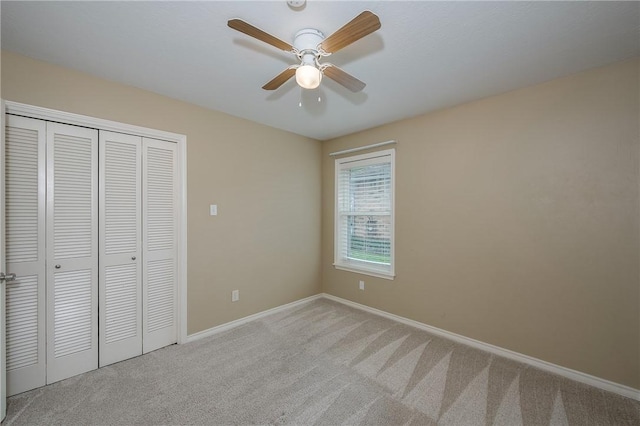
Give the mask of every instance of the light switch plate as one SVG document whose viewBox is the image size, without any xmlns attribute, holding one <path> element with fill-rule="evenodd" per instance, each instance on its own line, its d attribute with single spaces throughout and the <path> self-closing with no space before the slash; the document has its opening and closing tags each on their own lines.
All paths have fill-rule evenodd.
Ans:
<svg viewBox="0 0 640 426">
<path fill-rule="evenodd" d="M 211 205 L 210 206 L 210 215 L 212 216 L 216 216 L 217 214 L 217 205 L 213 204 Z"/>
</svg>

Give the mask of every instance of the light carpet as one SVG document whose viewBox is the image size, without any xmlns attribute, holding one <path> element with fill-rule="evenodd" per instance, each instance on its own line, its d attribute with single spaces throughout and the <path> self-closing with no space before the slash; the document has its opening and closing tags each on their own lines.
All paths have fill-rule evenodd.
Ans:
<svg viewBox="0 0 640 426">
<path fill-rule="evenodd" d="M 9 398 L 5 425 L 32 424 L 141 424 L 222 425 L 241 424 L 359 425 L 640 425 L 640 403 L 454 342 L 396 322 L 325 299 L 319 299 L 268 316 L 220 334 L 187 344 L 172 346 Z"/>
</svg>

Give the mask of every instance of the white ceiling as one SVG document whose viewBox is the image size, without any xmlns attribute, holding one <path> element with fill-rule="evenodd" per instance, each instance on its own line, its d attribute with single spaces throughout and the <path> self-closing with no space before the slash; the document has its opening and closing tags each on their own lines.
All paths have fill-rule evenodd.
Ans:
<svg viewBox="0 0 640 426">
<path fill-rule="evenodd" d="M 324 140 L 525 86 L 640 55 L 640 2 L 438 2 L 416 1 L 331 1 L 309 0 L 303 10 L 295 11 L 282 1 L 139 2 L 1 2 L 2 48 L 35 58 L 314 138 Z M 274 92 L 263 91 L 260 87 L 294 61 L 294 57 L 227 27 L 229 18 L 242 19 L 290 43 L 298 29 L 313 27 L 329 35 L 363 10 L 371 10 L 379 16 L 383 28 L 329 57 L 330 61 L 366 83 L 368 87 L 355 95 L 326 77 L 318 90 L 303 91 L 291 80 Z"/>
</svg>

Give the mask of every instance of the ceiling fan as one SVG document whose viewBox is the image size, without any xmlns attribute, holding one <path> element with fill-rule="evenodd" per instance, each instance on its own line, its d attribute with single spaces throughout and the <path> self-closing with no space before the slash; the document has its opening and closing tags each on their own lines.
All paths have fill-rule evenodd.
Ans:
<svg viewBox="0 0 640 426">
<path fill-rule="evenodd" d="M 320 30 L 309 28 L 303 29 L 297 32 L 292 45 L 240 19 L 232 19 L 228 21 L 228 26 L 233 29 L 255 38 L 296 56 L 301 63 L 290 66 L 262 87 L 266 90 L 275 90 L 295 75 L 298 85 L 306 89 L 314 89 L 318 87 L 324 74 L 325 75 L 353 92 L 360 92 L 366 84 L 331 63 L 320 63 L 320 59 L 330 55 L 381 28 L 379 17 L 370 11 L 364 11 L 332 34 L 326 38 Z"/>
</svg>

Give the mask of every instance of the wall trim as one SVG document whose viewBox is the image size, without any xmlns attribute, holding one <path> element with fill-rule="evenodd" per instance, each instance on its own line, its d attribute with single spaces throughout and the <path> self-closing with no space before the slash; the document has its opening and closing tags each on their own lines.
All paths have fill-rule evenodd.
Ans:
<svg viewBox="0 0 640 426">
<path fill-rule="evenodd" d="M 2 184 L 0 184 L 0 270 L 7 272 L 6 268 L 5 235 L 5 186 L 4 182 L 5 172 L 5 136 L 6 114 L 6 104 L 5 100 L 0 98 L 0 176 L 2 176 Z M 6 416 L 7 409 L 6 370 L 6 307 L 5 303 L 6 297 L 6 285 L 0 284 L 0 303 L 2 304 L 0 308 L 0 346 L 2 349 L 0 352 L 0 421 L 3 421 Z"/>
<path fill-rule="evenodd" d="M 170 132 L 143 127 L 89 116 L 62 111 L 11 101 L 5 101 L 6 113 L 40 119 L 50 121 L 56 121 L 61 123 L 93 128 L 151 138 L 160 139 L 173 142 L 186 142 L 186 136 Z"/>
<path fill-rule="evenodd" d="M 191 334 L 187 336 L 186 342 L 191 342 L 215 335 L 216 334 L 226 331 L 247 323 L 284 310 L 290 308 L 300 305 L 305 304 L 318 299 L 323 298 L 323 294 L 317 294 L 312 296 L 308 297 L 260 312 L 207 329 Z"/>
<path fill-rule="evenodd" d="M 88 116 L 10 101 L 3 101 L 4 107 L 4 113 L 73 125 L 120 133 L 132 134 L 138 136 L 177 143 L 177 174 L 179 181 L 178 208 L 177 217 L 178 227 L 177 250 L 177 269 L 176 274 L 178 278 L 177 311 L 178 322 L 177 326 L 177 344 L 186 343 L 187 333 L 187 195 L 187 162 L 186 147 L 187 139 L 186 135 L 159 130 Z"/>
<path fill-rule="evenodd" d="M 640 401 L 640 390 L 610 381 L 578 371 L 497 346 L 454 333 L 416 321 L 332 295 L 323 292 L 322 297 L 336 302 L 417 328 L 438 336 L 487 352 L 529 365 L 554 374 L 635 400 Z"/>
<path fill-rule="evenodd" d="M 316 295 L 305 298 L 213 327 L 187 336 L 186 342 L 193 342 L 234 328 L 249 322 L 286 309 L 308 303 L 321 298 L 327 299 L 401 323 L 426 331 L 430 333 L 471 347 L 529 365 L 539 369 L 606 391 L 611 392 L 640 402 L 640 390 L 610 381 L 575 370 L 545 361 L 448 331 L 384 311 L 326 293 L 321 293 Z"/>
</svg>

